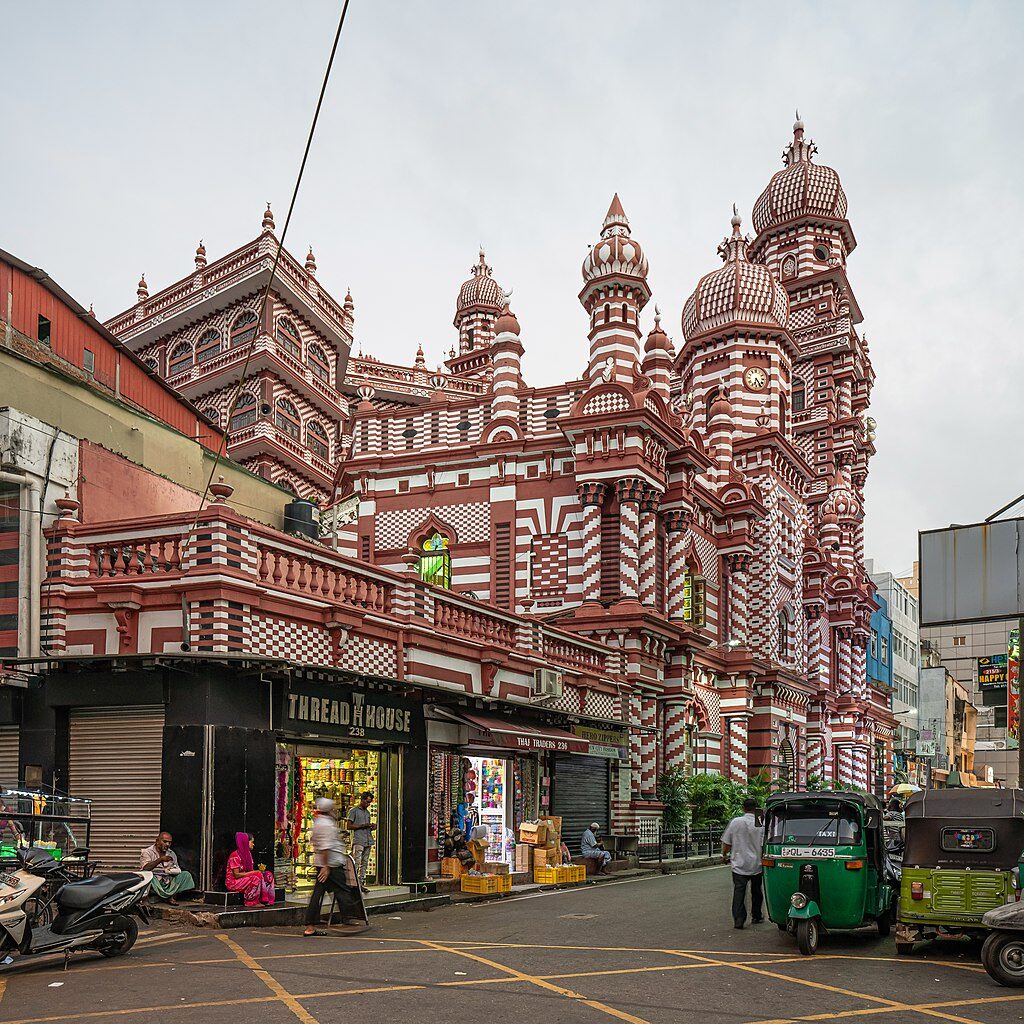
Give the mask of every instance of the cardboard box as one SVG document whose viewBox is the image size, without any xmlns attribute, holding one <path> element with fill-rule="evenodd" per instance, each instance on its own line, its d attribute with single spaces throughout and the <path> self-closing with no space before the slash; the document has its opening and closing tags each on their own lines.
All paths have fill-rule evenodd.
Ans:
<svg viewBox="0 0 1024 1024">
<path fill-rule="evenodd" d="M 517 872 L 529 872 L 532 868 L 532 856 L 534 847 L 524 844 L 520 844 L 515 847 L 515 868 Z"/>
<path fill-rule="evenodd" d="M 463 873 L 463 867 L 460 861 L 456 858 L 442 858 L 441 863 L 441 873 L 442 877 L 452 878 L 456 879 L 461 877 Z"/>
<path fill-rule="evenodd" d="M 523 844 L 538 846 L 544 846 L 547 841 L 547 825 L 535 822 L 525 822 L 520 825 L 519 834 L 519 842 Z"/>
<path fill-rule="evenodd" d="M 504 875 L 509 874 L 509 865 L 505 862 L 485 862 L 483 866 L 483 873 L 490 875 Z"/>
<path fill-rule="evenodd" d="M 560 835 L 562 830 L 562 817 L 549 815 L 539 815 L 538 822 L 545 825 L 549 831 L 553 831 Z"/>
<path fill-rule="evenodd" d="M 538 866 L 545 867 L 557 864 L 559 857 L 559 851 L 556 849 L 540 848 L 534 848 L 533 855 L 533 866 L 535 870 Z"/>
</svg>

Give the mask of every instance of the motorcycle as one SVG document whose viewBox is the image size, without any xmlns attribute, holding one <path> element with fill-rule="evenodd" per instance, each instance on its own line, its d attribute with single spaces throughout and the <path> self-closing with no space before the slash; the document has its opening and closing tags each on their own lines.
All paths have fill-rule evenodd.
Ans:
<svg viewBox="0 0 1024 1024">
<path fill-rule="evenodd" d="M 21 957 L 65 953 L 65 967 L 71 953 L 80 950 L 94 950 L 107 958 L 128 953 L 138 938 L 138 926 L 133 914 L 148 922 L 148 911 L 143 901 L 149 892 L 153 877 L 151 872 L 143 871 L 94 877 L 64 884 L 55 896 L 56 916 L 49 927 L 34 926 L 27 911 L 36 895 L 62 867 L 48 850 L 28 847 L 17 851 L 21 867 L 15 872 L 0 872 L 0 956 L 10 961 L 15 952 Z"/>
<path fill-rule="evenodd" d="M 981 959 L 986 971 L 993 980 L 1006 987 L 1024 987 L 1024 903 L 1012 901 L 985 913 L 981 924 L 991 929 L 981 949 Z M 1013 869 L 1019 895 L 1020 887 L 1020 869 Z"/>
</svg>

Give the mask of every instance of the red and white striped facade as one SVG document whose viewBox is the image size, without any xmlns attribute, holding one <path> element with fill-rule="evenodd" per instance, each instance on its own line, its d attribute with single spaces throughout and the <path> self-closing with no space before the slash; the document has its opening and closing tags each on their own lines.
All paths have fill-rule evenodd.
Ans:
<svg viewBox="0 0 1024 1024">
<path fill-rule="evenodd" d="M 564 697 L 550 706 L 598 720 L 626 720 L 632 730 L 629 771 L 620 769 L 613 807 L 616 826 L 656 813 L 657 774 L 672 765 L 725 774 L 741 782 L 762 767 L 796 787 L 812 776 L 873 788 L 872 764 L 890 765 L 893 727 L 887 696 L 867 691 L 863 661 L 873 603 L 863 567 L 863 489 L 874 436 L 866 416 L 873 373 L 845 263 L 855 243 L 837 173 L 816 163 L 799 121 L 780 170 L 754 205 L 755 239 L 743 237 L 738 215 L 719 251 L 724 264 L 701 279 L 690 297 L 662 296 L 661 307 L 682 309 L 682 343 L 674 347 L 657 317 L 642 349 L 641 314 L 651 298 L 647 258 L 616 195 L 583 264 L 582 304 L 590 320 L 587 376 L 555 386 L 528 387 L 519 372 L 524 345 L 544 343 L 543 325 L 520 327 L 482 254 L 459 293 L 455 323 L 459 339 L 442 371 L 428 373 L 422 354 L 407 368 L 347 354 L 352 332 L 351 302 L 339 307 L 318 289 L 303 306 L 296 281 L 279 301 L 335 363 L 338 386 L 321 397 L 299 369 L 273 351 L 276 297 L 261 329 L 268 350 L 256 369 L 270 376 L 266 394 L 286 393 L 332 421 L 332 460 L 323 467 L 264 431 L 257 454 L 280 476 L 321 494 L 332 475 L 352 515 L 335 546 L 390 582 L 388 614 L 419 617 L 429 601 L 431 621 L 453 624 L 433 609 L 459 599 L 429 587 L 401 586 L 426 538 L 442 533 L 451 556 L 451 590 L 479 617 L 489 614 L 515 637 L 531 635 L 528 655 L 561 667 L 555 641 L 538 643 L 532 629 L 574 634 L 601 666 L 589 676 L 582 653 Z M 207 330 L 205 318 L 225 317 L 245 283 L 200 289 L 207 305 L 189 318 L 169 298 L 165 332 L 148 297 L 110 324 L 132 347 L 165 362 L 173 339 Z M 483 643 L 476 670 L 449 666 L 443 643 L 423 661 L 420 672 L 446 685 L 495 673 Z M 333 657 L 329 643 L 291 631 L 301 661 Z M 255 244 L 264 259 L 277 243 L 267 230 Z M 697 583 L 703 596 L 703 616 L 691 614 Z M 203 407 L 200 382 L 191 380 L 187 394 Z M 228 441 L 233 456 L 250 435 Z"/>
</svg>

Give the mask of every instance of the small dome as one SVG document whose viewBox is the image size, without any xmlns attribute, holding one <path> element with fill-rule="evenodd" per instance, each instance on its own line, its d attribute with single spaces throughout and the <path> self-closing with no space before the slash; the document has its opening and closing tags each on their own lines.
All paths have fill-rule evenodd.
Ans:
<svg viewBox="0 0 1024 1024">
<path fill-rule="evenodd" d="M 788 322 L 789 304 L 787 293 L 769 269 L 761 264 L 750 264 L 747 252 L 748 244 L 740 231 L 740 219 L 734 209 L 732 237 L 725 239 L 718 249 L 725 265 L 701 278 L 694 292 L 685 303 L 682 316 L 682 328 L 686 340 L 736 322 L 784 330 Z"/>
<path fill-rule="evenodd" d="M 495 314 L 499 314 L 506 303 L 506 297 L 503 289 L 491 275 L 493 270 L 487 265 L 484 250 L 480 249 L 478 263 L 471 268 L 471 277 L 462 284 L 458 296 L 455 326 L 459 326 L 460 319 L 469 310 L 481 307 Z"/>
<path fill-rule="evenodd" d="M 708 420 L 710 421 L 720 417 L 724 417 L 731 422 L 733 415 L 733 406 L 726 393 L 723 390 L 713 401 L 708 411 Z"/>
<path fill-rule="evenodd" d="M 495 332 L 497 336 L 503 333 L 509 333 L 518 336 L 520 333 L 520 325 L 516 317 L 507 304 L 506 304 L 503 309 L 495 324 Z"/>
<path fill-rule="evenodd" d="M 794 125 L 794 138 L 783 153 L 784 168 L 775 174 L 754 205 L 752 218 L 755 231 L 759 234 L 772 227 L 803 217 L 823 217 L 841 220 L 847 218 L 848 202 L 837 172 L 830 167 L 814 164 L 811 159 L 817 150 L 813 142 L 804 140 L 804 126 L 799 117 Z"/>
<path fill-rule="evenodd" d="M 663 352 L 674 354 L 672 342 L 661 326 L 660 310 L 655 306 L 655 320 L 654 325 L 647 338 L 644 348 L 645 355 L 649 355 L 656 352 Z"/>
<path fill-rule="evenodd" d="M 852 525 L 863 519 L 863 511 L 861 503 L 852 489 L 840 480 L 833 484 L 826 499 L 820 507 L 820 512 L 823 522 L 827 516 L 829 522 L 834 520 L 840 524 Z"/>
<path fill-rule="evenodd" d="M 600 239 L 593 245 L 583 263 L 582 272 L 585 283 L 613 274 L 645 279 L 648 272 L 648 261 L 639 243 L 631 238 L 629 223 L 617 194 L 615 194 L 603 223 Z"/>
</svg>

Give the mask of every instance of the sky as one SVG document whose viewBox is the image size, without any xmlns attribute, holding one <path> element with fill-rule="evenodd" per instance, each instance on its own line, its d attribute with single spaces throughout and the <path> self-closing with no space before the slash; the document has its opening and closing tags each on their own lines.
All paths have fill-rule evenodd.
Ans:
<svg viewBox="0 0 1024 1024">
<path fill-rule="evenodd" d="M 816 159 L 840 172 L 858 245 L 847 265 L 877 376 L 870 409 L 879 426 L 867 490 L 867 554 L 894 572 L 910 569 L 919 530 L 981 520 L 1024 490 L 1019 460 L 1024 272 L 1020 241 L 1024 81 L 1018 72 L 1024 8 L 1019 2 L 708 3 L 668 0 L 532 2 L 353 0 L 286 245 L 301 258 L 313 244 L 320 283 L 340 299 L 350 286 L 355 302 L 355 350 L 407 364 L 422 343 L 429 365 L 439 364 L 455 340 L 453 304 L 481 243 L 521 322 L 527 383 L 541 386 L 580 375 L 587 359 L 587 319 L 578 302 L 580 266 L 616 191 L 648 256 L 654 299 L 643 313 L 646 333 L 657 305 L 678 347 L 682 305 L 701 275 L 712 269 L 735 201 L 749 230 L 751 205 L 780 165 L 797 107 L 819 149 Z M 0 246 L 45 270 L 104 320 L 132 304 L 142 271 L 153 292 L 190 273 L 200 237 L 212 260 L 258 235 L 265 201 L 272 201 L 280 233 L 341 5 L 325 0 L 152 3 L 52 1 L 7 9 L 0 177 Z"/>
</svg>

